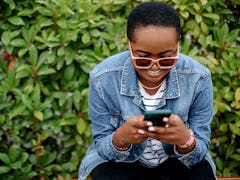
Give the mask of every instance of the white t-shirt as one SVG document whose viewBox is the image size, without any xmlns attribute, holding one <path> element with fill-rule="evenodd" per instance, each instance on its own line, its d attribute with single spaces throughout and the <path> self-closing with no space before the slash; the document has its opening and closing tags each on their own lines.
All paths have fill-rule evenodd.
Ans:
<svg viewBox="0 0 240 180">
<path fill-rule="evenodd" d="M 165 152 L 162 145 L 161 141 L 156 140 L 151 138 L 150 137 L 147 141 L 147 144 L 145 149 L 143 153 L 140 157 L 139 160 L 142 165 L 149 167 L 155 167 L 167 160 L 168 156 Z M 149 95 L 141 85 L 139 82 L 140 90 L 140 92 L 142 96 L 143 102 L 145 106 L 146 110 L 156 110 L 161 98 L 162 98 L 164 90 L 165 90 L 166 86 L 166 82 L 165 79 L 163 83 L 161 86 L 158 90 L 154 95 Z"/>
</svg>

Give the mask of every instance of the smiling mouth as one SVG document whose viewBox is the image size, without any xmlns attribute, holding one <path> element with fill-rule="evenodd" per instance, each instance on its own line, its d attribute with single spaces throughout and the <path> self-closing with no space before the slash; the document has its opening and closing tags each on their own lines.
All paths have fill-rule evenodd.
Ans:
<svg viewBox="0 0 240 180">
<path fill-rule="evenodd" d="M 152 71 L 148 70 L 147 73 L 149 76 L 154 76 L 152 77 L 159 76 L 161 74 L 161 70 L 156 71 Z"/>
</svg>

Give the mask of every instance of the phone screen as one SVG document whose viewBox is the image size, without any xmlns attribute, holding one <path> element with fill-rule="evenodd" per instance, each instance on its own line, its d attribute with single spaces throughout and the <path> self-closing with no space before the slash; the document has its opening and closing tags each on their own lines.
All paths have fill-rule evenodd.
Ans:
<svg viewBox="0 0 240 180">
<path fill-rule="evenodd" d="M 165 124 L 167 123 L 163 122 L 163 118 L 165 117 L 169 117 L 171 114 L 171 110 L 167 109 L 163 109 L 165 110 L 158 110 L 150 111 L 146 111 L 144 114 L 144 120 L 147 120 L 152 122 L 154 126 L 165 126 Z"/>
</svg>

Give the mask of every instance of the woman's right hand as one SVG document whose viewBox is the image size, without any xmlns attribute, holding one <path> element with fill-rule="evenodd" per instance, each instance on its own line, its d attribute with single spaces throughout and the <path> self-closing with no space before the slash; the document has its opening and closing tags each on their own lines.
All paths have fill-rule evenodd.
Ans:
<svg viewBox="0 0 240 180">
<path fill-rule="evenodd" d="M 116 130 L 114 134 L 112 139 L 114 146 L 118 149 L 126 149 L 132 144 L 139 144 L 146 140 L 148 138 L 144 133 L 146 130 L 147 132 L 148 127 L 152 125 L 152 123 L 148 121 L 144 121 L 144 116 L 142 115 L 138 115 L 140 116 L 135 116 L 130 118 L 121 126 Z"/>
</svg>

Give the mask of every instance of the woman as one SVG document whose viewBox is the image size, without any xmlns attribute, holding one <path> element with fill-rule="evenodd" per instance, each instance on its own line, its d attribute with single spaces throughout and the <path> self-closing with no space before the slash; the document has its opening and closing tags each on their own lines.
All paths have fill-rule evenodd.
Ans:
<svg viewBox="0 0 240 180">
<path fill-rule="evenodd" d="M 180 19 L 176 11 L 166 3 L 156 2 L 146 2 L 139 5 L 132 10 L 128 17 L 127 32 L 129 51 L 123 52 L 108 58 L 95 67 L 90 74 L 89 107 L 89 114 L 92 124 L 93 143 L 89 148 L 80 166 L 79 173 L 79 179 L 84 179 L 91 173 L 92 180 L 109 179 L 129 180 L 150 179 L 215 179 L 215 167 L 208 152 L 210 141 L 210 124 L 212 117 L 212 110 L 213 102 L 211 74 L 205 67 L 189 57 L 179 53 L 180 27 Z M 143 112 L 158 109 L 170 109 L 172 113 L 169 118 L 164 118 L 165 126 L 154 126 L 152 122 L 144 119 Z"/>
</svg>

